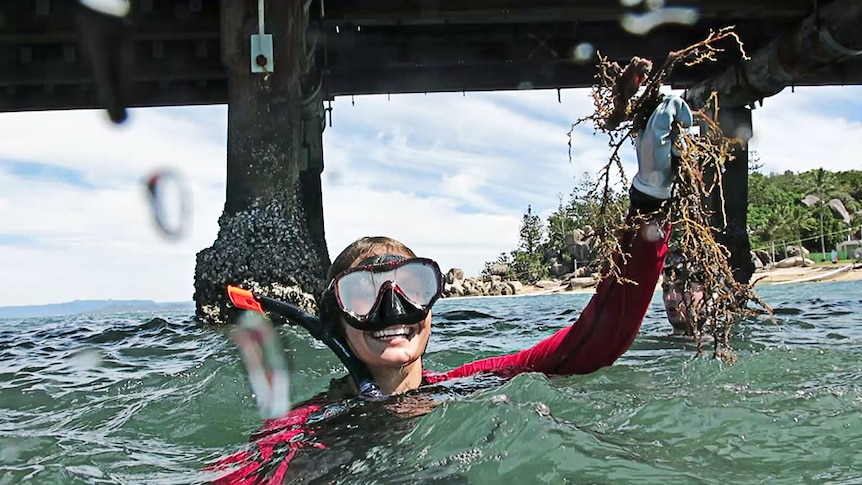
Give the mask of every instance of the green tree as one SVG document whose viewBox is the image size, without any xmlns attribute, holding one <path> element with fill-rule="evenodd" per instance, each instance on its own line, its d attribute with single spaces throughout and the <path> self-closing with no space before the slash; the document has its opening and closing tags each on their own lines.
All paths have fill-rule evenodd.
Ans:
<svg viewBox="0 0 862 485">
<path fill-rule="evenodd" d="M 527 211 L 523 216 L 520 231 L 519 248 L 531 255 L 535 254 L 539 252 L 543 241 L 544 229 L 541 218 L 536 214 L 533 213 L 529 204 Z"/>
<path fill-rule="evenodd" d="M 589 234 L 600 225 L 600 199 L 593 192 L 596 182 L 589 172 L 584 172 L 576 181 L 575 185 L 569 195 L 568 200 L 564 202 L 562 196 L 557 210 L 547 218 L 548 235 L 545 249 L 561 255 L 561 261 L 575 267 L 569 249 L 569 245 L 575 230 L 581 230 Z M 612 194 L 617 204 L 628 204 L 623 193 L 616 192 Z M 590 254 L 591 261 L 595 254 Z"/>
</svg>

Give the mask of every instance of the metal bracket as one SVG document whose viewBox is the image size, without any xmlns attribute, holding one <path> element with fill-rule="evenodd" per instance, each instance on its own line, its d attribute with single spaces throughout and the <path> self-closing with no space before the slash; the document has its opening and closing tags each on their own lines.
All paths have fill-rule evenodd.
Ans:
<svg viewBox="0 0 862 485">
<path fill-rule="evenodd" d="M 264 34 L 264 0 L 258 0 L 258 19 L 259 33 L 252 35 L 250 40 L 251 44 L 251 54 L 250 58 L 251 72 L 256 73 L 270 73 L 274 72 L 274 62 L 272 34 Z"/>
</svg>

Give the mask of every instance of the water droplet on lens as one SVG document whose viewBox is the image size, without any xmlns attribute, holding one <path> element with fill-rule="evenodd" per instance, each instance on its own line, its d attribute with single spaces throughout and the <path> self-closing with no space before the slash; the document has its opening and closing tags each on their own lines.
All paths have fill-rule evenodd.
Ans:
<svg viewBox="0 0 862 485">
<path fill-rule="evenodd" d="M 100 366 L 102 362 L 102 357 L 99 351 L 95 349 L 85 349 L 76 353 L 70 358 L 69 365 L 79 371 L 95 369 Z"/>
<path fill-rule="evenodd" d="M 9 444 L 0 449 L 0 463 L 11 463 L 17 461 L 19 455 L 19 451 L 17 446 Z"/>
<path fill-rule="evenodd" d="M 333 185 L 338 185 L 342 183 L 342 179 L 343 177 L 341 172 L 337 170 L 332 170 L 324 172 L 329 182 Z"/>
<path fill-rule="evenodd" d="M 547 404 L 543 403 L 539 403 L 536 407 L 536 410 L 540 416 L 549 416 L 550 414 L 550 410 Z"/>
<path fill-rule="evenodd" d="M 591 43 L 587 42 L 582 42 L 573 47 L 572 57 L 575 62 L 586 62 L 592 59 L 594 55 L 595 51 L 595 47 Z"/>
<path fill-rule="evenodd" d="M 289 393 L 289 376 L 279 336 L 265 317 L 254 312 L 246 312 L 240 318 L 232 336 L 240 351 L 248 376 L 252 390 L 252 395 L 256 401 L 261 415 L 266 418 L 280 417 L 290 410 Z"/>
</svg>

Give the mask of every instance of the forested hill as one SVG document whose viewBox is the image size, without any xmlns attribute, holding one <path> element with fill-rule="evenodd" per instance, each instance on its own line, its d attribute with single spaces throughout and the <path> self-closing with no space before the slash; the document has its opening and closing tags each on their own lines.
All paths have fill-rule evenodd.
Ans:
<svg viewBox="0 0 862 485">
<path fill-rule="evenodd" d="M 839 241 L 862 238 L 862 171 L 857 170 L 838 172 L 816 169 L 800 173 L 763 174 L 758 170 L 756 157 L 752 157 L 752 170 L 749 175 L 749 197 L 748 224 L 752 249 L 770 251 L 774 244 L 777 252 L 783 250 L 784 246 L 801 244 L 814 254 L 820 252 L 822 245 L 828 253 Z M 561 196 L 559 207 L 545 219 L 528 207 L 522 219 L 519 247 L 499 255 L 497 259 L 486 263 L 484 274 L 498 274 L 527 283 L 549 276 L 557 276 L 591 265 L 595 254 L 590 245 L 591 228 L 597 226 L 598 202 L 589 192 L 596 185 L 591 175 L 586 172 L 576 183 L 568 198 Z M 620 203 L 627 204 L 626 194 L 622 191 L 615 196 Z M 823 237 L 821 243 L 821 221 Z"/>
<path fill-rule="evenodd" d="M 91 313 L 122 313 L 177 310 L 194 310 L 194 302 L 156 302 L 149 300 L 77 300 L 69 302 L 40 305 L 14 306 L 0 307 L 0 319 L 7 318 L 32 318 Z"/>
</svg>

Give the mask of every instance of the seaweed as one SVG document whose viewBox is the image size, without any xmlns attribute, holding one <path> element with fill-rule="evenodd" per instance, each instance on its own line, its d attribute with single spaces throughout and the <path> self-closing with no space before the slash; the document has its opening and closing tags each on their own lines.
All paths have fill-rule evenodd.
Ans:
<svg viewBox="0 0 862 485">
<path fill-rule="evenodd" d="M 708 33 L 703 40 L 680 50 L 670 52 L 663 64 L 655 71 L 651 60 L 634 56 L 625 68 L 598 54 L 596 81 L 592 87 L 593 113 L 574 122 L 569 134 L 569 158 L 571 163 L 572 135 L 576 126 L 591 122 L 595 130 L 608 136 L 611 153 L 608 161 L 598 172 L 597 181 L 590 194 L 600 200 L 601 224 L 595 228 L 599 259 L 607 262 L 601 277 L 614 277 L 620 283 L 631 282 L 624 277 L 620 266 L 629 256 L 620 245 L 619 232 L 636 229 L 651 220 L 672 226 L 672 246 L 681 256 L 680 270 L 694 276 L 703 289 L 703 298 L 689 309 L 697 316 L 690 319 L 690 331 L 697 343 L 697 354 L 702 354 L 705 337 L 712 336 L 713 356 L 734 362 L 735 357 L 729 342 L 734 324 L 747 314 L 757 313 L 747 305 L 753 302 L 772 314 L 771 309 L 752 290 L 752 285 L 735 281 L 729 262 L 729 250 L 715 238 L 725 229 L 724 198 L 721 179 L 725 166 L 734 160 L 734 151 L 744 140 L 726 137 L 716 122 L 720 108 L 718 97 L 714 92 L 703 107 L 693 111 L 694 125 L 700 128 L 698 135 L 677 125 L 674 143 L 679 156 L 674 158 L 671 199 L 653 213 L 627 217 L 626 207 L 611 197 L 616 184 L 628 186 L 619 151 L 627 142 L 632 143 L 645 127 L 650 116 L 665 96 L 660 90 L 676 67 L 682 65 L 686 67 L 717 60 L 717 55 L 726 50 L 718 44 L 729 40 L 735 42 L 743 58 L 747 58 L 742 41 L 733 30 L 733 25 Z M 684 278 L 687 291 L 691 288 L 693 278 Z M 623 258 L 613 259 L 612 254 L 620 254 Z"/>
</svg>

